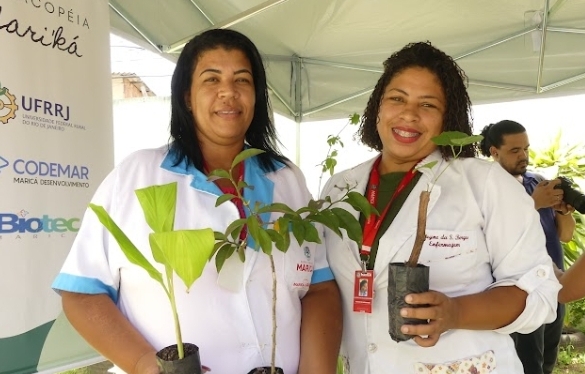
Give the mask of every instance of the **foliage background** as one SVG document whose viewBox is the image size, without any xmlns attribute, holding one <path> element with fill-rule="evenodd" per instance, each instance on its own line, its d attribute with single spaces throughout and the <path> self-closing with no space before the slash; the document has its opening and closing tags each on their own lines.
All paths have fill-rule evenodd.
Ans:
<svg viewBox="0 0 585 374">
<path fill-rule="evenodd" d="M 536 150 L 530 149 L 530 159 L 533 170 L 548 179 L 553 179 L 558 176 L 562 176 L 567 177 L 575 182 L 574 188 L 583 191 L 581 186 L 585 186 L 585 145 L 583 142 L 569 143 L 563 142 L 562 132 L 560 130 L 552 140 L 549 145 L 541 149 Z M 573 215 L 576 221 L 576 227 L 572 240 L 567 243 L 562 243 L 564 254 L 565 268 L 567 268 L 584 252 L 585 246 L 585 220 L 579 212 L 575 211 Z M 566 305 L 565 325 L 570 327 L 583 329 L 583 320 L 585 316 L 585 300 L 579 300 Z"/>
</svg>

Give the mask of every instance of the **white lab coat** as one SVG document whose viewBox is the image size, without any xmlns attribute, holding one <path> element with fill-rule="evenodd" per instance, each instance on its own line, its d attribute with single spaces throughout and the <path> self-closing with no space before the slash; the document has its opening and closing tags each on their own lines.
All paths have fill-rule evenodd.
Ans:
<svg viewBox="0 0 585 374">
<path fill-rule="evenodd" d="M 177 301 L 184 342 L 190 342 L 199 346 L 202 363 L 217 373 L 244 373 L 255 367 L 270 365 L 272 321 L 272 278 L 268 256 L 248 246 L 245 264 L 238 266 L 239 261 L 235 254 L 230 261 L 232 280 L 226 283 L 231 289 L 219 285 L 214 258 L 205 268 L 202 275 L 187 294 L 181 279 L 175 278 Z M 153 261 L 148 240 L 149 229 L 134 191 L 139 188 L 173 182 L 178 183 L 175 229 L 193 229 L 210 227 L 221 232 L 239 216 L 236 206 L 230 201 L 215 208 L 217 196 L 221 193 L 215 184 L 208 182 L 203 174 L 185 163 L 173 167 L 173 159 L 164 148 L 140 151 L 130 156 L 105 179 L 92 199 L 93 203 L 104 207 L 136 246 L 164 274 L 164 269 Z M 93 212 L 88 210 L 70 253 L 60 273 L 53 284 L 54 289 L 88 294 L 108 293 L 131 322 L 157 350 L 176 343 L 170 304 L 160 285 L 150 278 L 144 270 L 128 262 L 113 238 L 101 225 Z M 325 258 L 324 247 L 306 242 L 301 248 L 293 238 L 287 254 L 273 249 L 278 284 L 277 317 L 277 347 L 276 364 L 284 369 L 287 374 L 297 373 L 300 347 L 301 300 L 311 284 L 333 279 Z M 252 201 L 283 202 L 295 210 L 306 205 L 310 197 L 300 170 L 293 165 L 287 166 L 281 164 L 276 172 L 264 173 L 254 157 L 245 163 L 245 182 L 255 186 L 254 190 L 246 189 L 244 197 Z"/>
<path fill-rule="evenodd" d="M 546 251 L 544 234 L 532 200 L 525 192 L 522 186 L 498 164 L 472 158 L 454 160 L 432 188 L 427 215 L 427 236 L 419 262 L 430 266 L 430 289 L 442 292 L 451 297 L 477 293 L 496 286 L 515 285 L 528 293 L 525 310 L 513 323 L 493 331 L 452 330 L 444 332 L 435 347 L 423 348 L 410 341 L 397 343 L 390 339 L 387 305 L 388 263 L 408 260 L 414 241 L 420 192 L 432 185 L 438 171 L 447 165 L 437 150 L 419 164 L 421 165 L 435 160 L 439 163 L 431 169 L 421 168 L 421 177 L 389 228 L 380 239 L 374 269 L 375 296 L 372 314 L 353 313 L 354 272 L 360 268 L 360 259 L 357 245 L 346 238 L 342 241 L 334 233 L 326 232 L 326 245 L 329 262 L 342 293 L 344 312 L 344 325 L 342 353 L 353 374 L 412 373 L 443 373 L 447 365 L 459 363 L 463 365 L 480 361 L 496 361 L 480 373 L 523 374 L 522 366 L 515 353 L 514 345 L 508 334 L 515 332 L 527 333 L 555 318 L 558 291 L 560 286 L 554 275 L 551 260 Z M 331 195 L 333 199 L 341 192 L 333 186 L 355 186 L 356 191 L 364 193 L 374 159 L 335 175 L 328 182 L 321 195 Z"/>
</svg>

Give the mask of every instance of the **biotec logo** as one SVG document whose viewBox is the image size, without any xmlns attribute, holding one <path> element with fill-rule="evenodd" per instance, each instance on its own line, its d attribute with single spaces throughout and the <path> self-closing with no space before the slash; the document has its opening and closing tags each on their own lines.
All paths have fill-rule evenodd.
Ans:
<svg viewBox="0 0 585 374">
<path fill-rule="evenodd" d="M 0 82 L 0 123 L 7 124 L 8 122 L 16 117 L 16 112 L 19 108 L 16 102 L 16 97 L 10 93 L 9 89 L 2 86 Z"/>
<path fill-rule="evenodd" d="M 47 214 L 42 215 L 42 217 L 30 217 L 29 212 L 23 209 L 16 214 L 8 213 L 0 213 L 0 234 L 29 233 L 40 233 L 38 232 L 53 233 L 76 232 L 79 230 L 80 219 L 76 218 L 72 218 L 68 219 L 64 218 L 55 218 L 51 217 Z"/>
</svg>

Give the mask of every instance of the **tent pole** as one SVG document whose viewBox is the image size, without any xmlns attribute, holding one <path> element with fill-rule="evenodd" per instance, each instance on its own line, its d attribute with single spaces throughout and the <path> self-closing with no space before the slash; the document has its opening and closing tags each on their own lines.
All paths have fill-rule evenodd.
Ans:
<svg viewBox="0 0 585 374">
<path fill-rule="evenodd" d="M 297 121 L 295 121 L 296 126 L 296 130 L 295 151 L 295 163 L 300 169 L 301 165 L 300 164 L 301 160 L 300 156 L 301 140 L 301 123 L 298 119 Z"/>
<path fill-rule="evenodd" d="M 291 95 L 294 100 L 294 111 L 296 126 L 296 146 L 295 163 L 300 169 L 301 155 L 300 151 L 301 135 L 301 123 L 303 118 L 302 95 L 302 74 L 303 62 L 301 57 L 294 55 L 294 59 L 291 63 L 292 74 L 291 75 L 291 89 L 294 89 L 293 95 Z"/>
<path fill-rule="evenodd" d="M 546 38 L 548 22 L 549 0 L 545 0 L 544 4 L 544 9 L 542 22 L 540 26 L 541 32 L 542 32 L 541 39 L 540 49 L 539 60 L 537 78 L 536 92 L 537 94 L 541 93 L 543 70 L 545 55 Z"/>
</svg>

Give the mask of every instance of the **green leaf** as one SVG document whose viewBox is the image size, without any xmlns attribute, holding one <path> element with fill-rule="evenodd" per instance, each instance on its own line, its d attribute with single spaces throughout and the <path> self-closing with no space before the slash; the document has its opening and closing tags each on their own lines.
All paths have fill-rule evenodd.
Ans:
<svg viewBox="0 0 585 374">
<path fill-rule="evenodd" d="M 462 132 L 456 131 L 446 131 L 431 139 L 436 145 L 443 146 L 462 146 L 472 144 L 481 140 L 484 137 L 480 135 L 468 135 Z"/>
<path fill-rule="evenodd" d="M 321 243 L 321 238 L 320 238 L 318 230 L 316 229 L 314 225 L 309 222 L 305 221 L 303 221 L 303 223 L 305 231 L 305 241 L 317 243 Z M 301 244 L 303 243 L 298 243 Z"/>
<path fill-rule="evenodd" d="M 434 161 L 433 161 L 426 163 L 422 165 L 418 165 L 416 168 L 417 170 L 420 169 L 426 168 L 431 169 L 439 162 L 436 160 Z"/>
<path fill-rule="evenodd" d="M 246 188 L 248 188 L 252 190 L 254 189 L 254 186 L 250 185 L 248 185 L 245 181 L 241 180 L 242 181 L 238 181 L 237 186 L 238 190 L 242 190 Z"/>
<path fill-rule="evenodd" d="M 259 149 L 253 148 L 249 148 L 239 153 L 234 159 L 231 165 L 232 169 L 233 168 L 238 164 L 243 161 L 249 158 L 265 152 L 265 151 Z"/>
<path fill-rule="evenodd" d="M 228 171 L 227 171 L 223 169 L 215 169 L 208 174 L 208 176 L 207 180 L 210 181 L 214 181 L 220 179 L 231 179 L 231 176 Z"/>
<path fill-rule="evenodd" d="M 205 266 L 210 256 L 214 249 L 215 240 L 213 230 L 208 229 L 188 230 L 181 230 L 169 232 L 151 233 L 149 239 L 155 242 L 167 259 L 168 264 L 183 282 L 188 290 L 196 280 L 200 277 Z"/>
<path fill-rule="evenodd" d="M 306 218 L 315 222 L 320 223 L 327 227 L 337 234 L 337 235 L 341 237 L 343 235 L 339 229 L 339 220 L 336 215 L 329 210 L 324 210 L 324 211 L 309 215 Z"/>
<path fill-rule="evenodd" d="M 241 218 L 234 221 L 228 225 L 228 226 L 225 231 L 225 235 L 231 235 L 231 236 L 234 240 L 239 237 L 241 231 L 243 227 L 246 223 L 246 219 L 245 218 Z"/>
<path fill-rule="evenodd" d="M 0 96 L 4 96 L 7 91 L 7 89 L 5 88 L 0 88 Z"/>
<path fill-rule="evenodd" d="M 217 207 L 218 206 L 237 197 L 236 195 L 230 194 L 223 194 L 217 198 L 215 206 Z"/>
<path fill-rule="evenodd" d="M 149 242 L 151 250 L 154 260 L 158 263 L 162 264 L 166 267 L 169 262 L 165 254 L 160 247 L 155 241 L 153 241 L 151 236 L 149 236 Z"/>
<path fill-rule="evenodd" d="M 237 250 L 238 256 L 241 261 L 241 262 L 245 262 L 245 252 L 246 246 L 244 241 L 243 243 L 239 243 L 241 244 L 237 247 Z"/>
<path fill-rule="evenodd" d="M 266 230 L 260 228 L 258 232 L 258 241 L 262 250 L 265 254 L 270 255 L 272 254 L 272 241 L 270 236 L 266 231 Z"/>
<path fill-rule="evenodd" d="M 220 247 L 215 258 L 216 266 L 218 273 L 220 272 L 225 262 L 228 258 L 232 256 L 236 249 L 236 245 L 231 243 L 226 243 Z"/>
<path fill-rule="evenodd" d="M 305 227 L 302 220 L 291 220 L 292 230 L 293 234 L 297 241 L 299 245 L 302 245 L 305 239 Z"/>
<path fill-rule="evenodd" d="M 354 191 L 350 191 L 347 196 L 348 197 L 342 201 L 349 203 L 354 209 L 364 214 L 367 219 L 373 213 L 377 215 L 379 214 L 375 208 L 375 207 L 370 204 L 366 197 L 359 193 Z"/>
<path fill-rule="evenodd" d="M 311 206 L 308 206 L 300 208 L 296 211 L 297 215 L 296 214 L 295 218 L 301 218 L 301 215 L 305 213 L 309 213 L 312 214 L 318 212 L 318 209 Z"/>
<path fill-rule="evenodd" d="M 464 138 L 457 138 L 451 140 L 454 145 L 463 146 L 479 142 L 483 139 L 483 135 L 471 135 L 473 136 L 468 136 Z"/>
<path fill-rule="evenodd" d="M 327 142 L 330 147 L 334 146 L 340 139 L 339 136 L 328 135 Z"/>
<path fill-rule="evenodd" d="M 361 247 L 362 241 L 362 229 L 360 224 L 358 220 L 350 213 L 343 209 L 339 208 L 331 208 L 332 212 L 340 219 L 340 227 L 344 229 L 347 233 L 348 237 L 357 243 L 359 248 Z"/>
<path fill-rule="evenodd" d="M 270 212 L 277 212 L 284 213 L 295 214 L 295 211 L 283 203 L 272 203 L 263 206 L 256 210 L 257 214 L 260 214 Z"/>
<path fill-rule="evenodd" d="M 217 252 L 222 246 L 229 243 L 229 241 L 225 240 L 221 240 L 223 241 L 217 241 L 215 242 L 213 251 L 210 255 L 209 259 L 207 260 L 211 260 L 211 259 Z"/>
<path fill-rule="evenodd" d="M 278 218 L 275 225 L 274 226 L 277 231 L 282 235 L 288 235 L 290 227 L 290 218 L 286 216 L 284 216 Z"/>
<path fill-rule="evenodd" d="M 149 262 L 117 225 L 103 207 L 93 204 L 89 204 L 89 206 L 96 215 L 105 228 L 110 232 L 120 247 L 125 256 L 130 262 L 143 268 L 149 275 L 152 278 L 164 286 L 162 274 Z"/>
<path fill-rule="evenodd" d="M 261 244 L 260 243 L 259 230 L 260 232 L 260 225 L 256 216 L 249 216 L 246 220 L 247 225 L 249 234 L 251 235 L 257 245 Z"/>
<path fill-rule="evenodd" d="M 277 231 L 273 229 L 265 229 L 266 233 L 270 236 L 271 241 L 274 243 L 278 250 L 279 250 L 285 253 L 288 248 L 285 247 L 285 240 L 281 234 Z M 284 234 L 288 236 L 288 233 Z"/>
<path fill-rule="evenodd" d="M 275 243 L 278 249 L 283 252 L 287 251 L 290 245 L 290 236 L 289 227 L 290 219 L 287 217 L 280 217 L 277 221 L 277 225 L 275 225 L 283 240 L 283 242 L 276 241 Z"/>
<path fill-rule="evenodd" d="M 331 158 L 327 158 L 325 161 L 325 165 L 329 171 L 330 170 L 333 174 L 333 171 L 336 165 L 337 165 L 337 161 L 335 159 Z"/>
<path fill-rule="evenodd" d="M 315 200 L 311 199 L 308 204 L 308 208 L 316 210 L 321 209 L 323 205 L 325 202 L 325 200 Z"/>
<path fill-rule="evenodd" d="M 168 232 L 173 230 L 174 226 L 177 192 L 177 182 L 167 184 L 152 186 L 136 190 L 135 193 L 143 210 L 146 221 L 150 227 L 155 232 Z"/>
<path fill-rule="evenodd" d="M 228 239 L 226 234 L 221 232 L 215 231 L 214 232 L 214 239 L 217 241 L 227 241 Z"/>
<path fill-rule="evenodd" d="M 462 132 L 456 131 L 445 131 L 443 132 L 437 136 L 432 138 L 431 140 L 437 145 L 442 146 L 448 146 L 455 145 L 452 143 L 452 139 L 457 138 L 463 138 L 468 136 L 468 135 Z"/>
<path fill-rule="evenodd" d="M 355 125 L 359 123 L 360 119 L 360 115 L 356 113 L 351 114 L 349 117 L 350 124 Z"/>
</svg>

